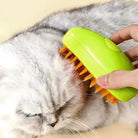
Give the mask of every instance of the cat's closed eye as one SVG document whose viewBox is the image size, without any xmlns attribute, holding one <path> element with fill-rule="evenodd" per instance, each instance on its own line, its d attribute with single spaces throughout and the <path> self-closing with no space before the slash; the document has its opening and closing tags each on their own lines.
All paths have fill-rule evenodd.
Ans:
<svg viewBox="0 0 138 138">
<path fill-rule="evenodd" d="M 26 117 L 37 117 L 35 116 L 41 117 L 43 115 L 39 114 L 28 114 L 24 113 Z"/>
<path fill-rule="evenodd" d="M 42 117 L 42 113 L 26 113 L 21 110 L 18 110 L 16 113 L 21 116 L 29 118 L 34 117 Z"/>
</svg>

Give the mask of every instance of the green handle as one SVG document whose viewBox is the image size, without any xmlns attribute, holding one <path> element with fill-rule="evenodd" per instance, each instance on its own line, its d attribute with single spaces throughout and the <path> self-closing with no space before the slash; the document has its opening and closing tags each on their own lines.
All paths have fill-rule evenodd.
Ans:
<svg viewBox="0 0 138 138">
<path fill-rule="evenodd" d="M 73 28 L 67 32 L 63 38 L 63 44 L 67 46 L 79 59 L 89 71 L 89 72 L 93 74 L 95 78 L 99 78 L 98 77 L 109 73 L 116 70 L 133 70 L 134 68 L 130 61 L 127 57 L 116 44 L 115 44 L 110 40 L 95 32 L 84 28 Z M 125 102 L 129 100 L 135 96 L 138 92 L 138 90 L 134 88 L 128 87 L 120 89 L 108 89 L 108 91 L 118 99 L 121 101 Z"/>
</svg>

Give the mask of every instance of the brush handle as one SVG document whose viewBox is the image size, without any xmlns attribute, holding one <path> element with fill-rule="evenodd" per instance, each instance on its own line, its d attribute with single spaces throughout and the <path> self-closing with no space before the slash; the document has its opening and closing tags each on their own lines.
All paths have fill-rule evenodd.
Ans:
<svg viewBox="0 0 138 138">
<path fill-rule="evenodd" d="M 63 38 L 63 44 L 67 46 L 69 50 L 71 50 L 75 55 L 83 64 L 88 70 L 89 72 L 93 74 L 95 78 L 99 78 L 98 77 L 109 73 L 116 70 L 133 70 L 134 68 L 130 61 L 127 57 L 116 44 L 115 44 L 110 40 L 95 32 L 84 28 L 73 28 L 67 32 Z M 129 100 L 135 96 L 138 92 L 138 90 L 134 88 L 128 87 L 120 89 L 108 89 L 109 92 L 114 96 L 121 101 L 125 102 Z"/>
</svg>

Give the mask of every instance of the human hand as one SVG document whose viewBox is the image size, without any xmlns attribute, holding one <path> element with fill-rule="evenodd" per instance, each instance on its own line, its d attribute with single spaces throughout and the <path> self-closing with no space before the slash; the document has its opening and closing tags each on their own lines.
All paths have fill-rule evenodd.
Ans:
<svg viewBox="0 0 138 138">
<path fill-rule="evenodd" d="M 114 71 L 106 75 L 102 76 L 97 79 L 97 82 L 101 87 L 109 89 L 119 89 L 125 87 L 133 87 L 137 89 L 138 89 L 138 69 L 134 69 L 136 70 L 128 71 L 124 70 L 120 70 Z M 124 41 L 131 39 L 133 39 L 138 42 L 138 25 L 131 25 L 127 27 L 114 33 L 110 38 L 114 43 L 119 44 Z M 125 53 L 131 61 L 136 61 L 138 58 L 138 46 L 137 46 L 125 52 Z M 136 64 L 135 67 L 138 67 L 138 64 Z"/>
</svg>

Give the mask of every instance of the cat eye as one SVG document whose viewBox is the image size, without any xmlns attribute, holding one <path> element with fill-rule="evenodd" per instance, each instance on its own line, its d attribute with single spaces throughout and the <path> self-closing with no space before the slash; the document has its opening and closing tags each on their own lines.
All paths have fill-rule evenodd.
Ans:
<svg viewBox="0 0 138 138">
<path fill-rule="evenodd" d="M 27 118 L 32 117 L 41 117 L 43 115 L 40 113 L 37 114 L 36 112 L 36 114 L 26 113 L 20 110 L 19 109 L 16 113 L 20 115 L 23 115 L 25 117 L 29 117 Z"/>
<path fill-rule="evenodd" d="M 24 113 L 26 117 L 37 117 L 35 116 L 41 117 L 41 114 L 28 114 Z"/>
</svg>

